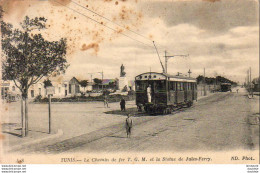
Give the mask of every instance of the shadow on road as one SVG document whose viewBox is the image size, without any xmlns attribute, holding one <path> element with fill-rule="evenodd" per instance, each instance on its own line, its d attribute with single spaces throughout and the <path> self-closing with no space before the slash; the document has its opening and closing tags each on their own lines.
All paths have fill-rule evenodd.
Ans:
<svg viewBox="0 0 260 173">
<path fill-rule="evenodd" d="M 20 138 L 23 136 L 21 134 L 13 133 L 14 132 L 3 131 L 3 133 L 6 133 Z"/>
<path fill-rule="evenodd" d="M 119 110 L 115 110 L 104 112 L 106 114 L 111 114 L 118 115 L 127 116 L 129 114 L 132 116 L 136 117 L 143 116 L 153 116 L 143 112 L 138 112 L 137 108 L 129 108 L 124 111 Z"/>
<path fill-rule="evenodd" d="M 120 138 L 126 138 L 128 137 L 116 136 L 107 136 L 107 137 Z"/>
</svg>

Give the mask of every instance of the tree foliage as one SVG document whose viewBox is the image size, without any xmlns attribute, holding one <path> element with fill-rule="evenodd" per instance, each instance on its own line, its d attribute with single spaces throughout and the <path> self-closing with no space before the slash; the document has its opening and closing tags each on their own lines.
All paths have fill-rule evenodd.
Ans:
<svg viewBox="0 0 260 173">
<path fill-rule="evenodd" d="M 83 80 L 79 82 L 82 88 L 83 86 L 84 88 L 87 87 L 88 83 L 88 80 Z"/>
<path fill-rule="evenodd" d="M 102 80 L 97 78 L 95 78 L 92 80 L 96 83 L 94 84 L 101 84 L 102 82 Z"/>
<path fill-rule="evenodd" d="M 44 87 L 45 89 L 50 86 L 53 86 L 51 81 L 48 79 L 43 81 L 44 85 Z"/>
<path fill-rule="evenodd" d="M 216 78 L 212 77 L 205 77 L 205 83 L 209 85 L 224 83 L 227 83 L 236 84 L 236 82 L 234 82 L 226 78 L 221 76 L 217 76 Z M 202 83 L 204 80 L 204 76 L 200 75 L 196 78 L 198 83 Z"/>
<path fill-rule="evenodd" d="M 4 10 L 3 12 L 2 6 L 0 6 L 0 20 L 2 20 L 3 14 Z"/>
<path fill-rule="evenodd" d="M 39 30 L 45 29 L 45 24 L 47 20 L 43 17 L 38 17 L 31 19 L 27 16 L 26 16 L 23 22 L 20 23 L 21 29 L 14 28 L 11 24 L 1 21 L 2 45 L 2 49 L 4 53 L 4 57 L 2 63 L 2 76 L 4 80 L 13 80 L 18 88 L 20 89 L 24 97 L 27 97 L 28 88 L 33 84 L 37 83 L 41 78 L 45 76 L 49 76 L 53 74 L 60 74 L 60 72 L 64 72 L 68 66 L 67 62 L 65 58 L 67 45 L 66 44 L 66 39 L 63 38 L 58 41 L 48 41 L 43 38 L 42 34 L 33 32 L 35 30 Z"/>
</svg>

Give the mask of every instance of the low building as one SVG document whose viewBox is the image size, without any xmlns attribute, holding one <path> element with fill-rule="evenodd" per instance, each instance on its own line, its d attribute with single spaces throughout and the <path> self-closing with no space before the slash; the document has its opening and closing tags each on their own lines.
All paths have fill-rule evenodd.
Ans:
<svg viewBox="0 0 260 173">
<path fill-rule="evenodd" d="M 53 98 L 60 98 L 69 97 L 80 96 L 82 91 L 81 90 L 80 84 L 78 80 L 74 77 L 69 79 L 65 79 L 62 77 L 58 77 L 60 78 L 50 78 L 53 88 L 54 86 L 54 91 Z M 13 81 L 3 81 L 2 79 L 1 84 L 1 98 L 4 99 L 11 101 L 17 101 L 21 96 L 21 92 L 18 87 L 17 87 Z M 43 80 L 42 80 L 35 84 L 31 85 L 28 90 L 28 99 L 34 99 L 38 96 L 40 96 L 43 98 L 48 97 L 46 88 L 45 88 Z"/>
</svg>

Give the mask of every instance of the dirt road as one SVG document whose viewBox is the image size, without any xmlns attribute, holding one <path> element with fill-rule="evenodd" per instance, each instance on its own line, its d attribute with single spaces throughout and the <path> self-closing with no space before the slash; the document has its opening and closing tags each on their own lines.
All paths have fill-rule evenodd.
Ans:
<svg viewBox="0 0 260 173">
<path fill-rule="evenodd" d="M 144 152 L 179 151 L 215 151 L 241 149 L 258 150 L 259 142 L 259 116 L 259 110 L 254 108 L 258 103 L 258 99 L 249 99 L 245 93 L 229 93 L 217 93 L 212 96 L 201 99 L 190 108 L 185 109 L 175 112 L 170 115 L 158 116 L 137 116 L 133 117 L 134 124 L 131 138 L 126 138 L 124 126 L 124 119 L 115 124 L 84 134 L 61 141 L 52 141 L 48 143 L 33 145 L 28 148 L 22 150 L 23 153 L 50 153 L 55 154 L 67 152 L 89 152 L 115 152 L 120 151 L 125 152 L 140 151 Z"/>
</svg>

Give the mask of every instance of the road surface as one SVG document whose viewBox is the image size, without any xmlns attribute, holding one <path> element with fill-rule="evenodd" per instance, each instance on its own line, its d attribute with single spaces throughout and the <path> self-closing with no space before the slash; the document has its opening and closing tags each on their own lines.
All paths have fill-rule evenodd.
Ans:
<svg viewBox="0 0 260 173">
<path fill-rule="evenodd" d="M 53 154 L 78 152 L 82 153 L 101 152 L 143 152 L 196 151 L 214 151 L 243 149 L 250 150 L 258 150 L 259 142 L 259 116 L 258 101 L 259 97 L 254 99 L 249 99 L 245 93 L 226 92 L 228 93 L 217 93 L 211 96 L 201 99 L 190 108 L 185 108 L 168 115 L 152 116 L 136 114 L 133 118 L 133 129 L 131 138 L 126 138 L 126 133 L 124 128 L 125 116 L 120 115 L 116 115 L 116 111 L 106 111 L 106 118 L 107 124 L 103 126 L 93 129 L 87 133 L 82 132 L 80 135 L 72 135 L 65 138 L 56 139 L 39 144 L 13 151 L 13 152 L 32 153 L 49 153 Z M 96 107 L 95 111 L 101 111 L 94 116 L 104 116 L 104 109 L 98 110 Z"/>
</svg>

